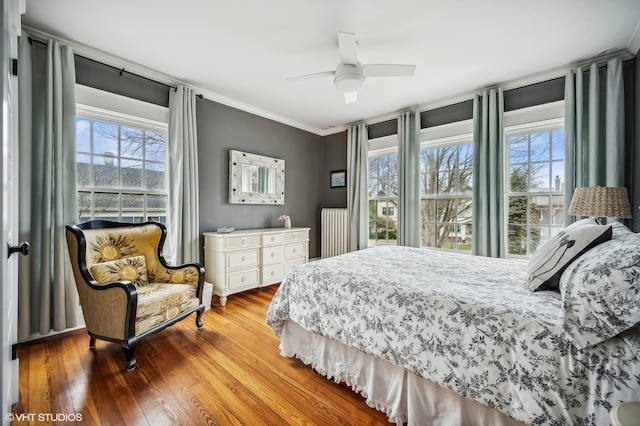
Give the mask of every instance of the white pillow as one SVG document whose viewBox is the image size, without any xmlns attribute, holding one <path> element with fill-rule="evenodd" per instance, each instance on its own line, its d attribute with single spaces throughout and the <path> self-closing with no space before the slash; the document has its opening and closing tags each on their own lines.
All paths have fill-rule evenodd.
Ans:
<svg viewBox="0 0 640 426">
<path fill-rule="evenodd" d="M 536 252 L 531 258 L 527 266 L 527 284 L 530 291 L 549 290 L 557 290 L 562 272 L 576 259 L 593 247 L 611 239 L 612 235 L 612 225 L 598 225 L 594 219 L 590 218 L 581 220 L 570 225 L 557 234 L 541 247 Z"/>
</svg>

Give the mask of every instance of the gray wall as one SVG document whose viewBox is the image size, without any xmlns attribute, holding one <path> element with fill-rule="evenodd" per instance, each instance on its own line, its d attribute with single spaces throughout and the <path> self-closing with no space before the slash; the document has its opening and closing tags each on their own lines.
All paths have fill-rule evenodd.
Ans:
<svg viewBox="0 0 640 426">
<path fill-rule="evenodd" d="M 324 137 L 322 164 L 322 179 L 321 183 L 322 189 L 322 207 L 331 208 L 347 208 L 347 194 L 346 187 L 330 188 L 330 172 L 333 171 L 347 170 L 347 164 L 346 141 L 347 135 L 346 131 Z"/>
<path fill-rule="evenodd" d="M 197 101 L 197 110 L 200 200 L 200 232 L 214 231 L 221 227 L 232 227 L 239 229 L 270 227 L 279 227 L 283 224 L 277 220 L 282 213 L 291 216 L 292 226 L 311 227 L 309 251 L 310 258 L 320 257 L 319 220 L 323 189 L 322 158 L 323 138 L 319 136 L 204 99 Z M 229 149 L 285 159 L 285 205 L 241 205 L 228 203 Z"/>
</svg>

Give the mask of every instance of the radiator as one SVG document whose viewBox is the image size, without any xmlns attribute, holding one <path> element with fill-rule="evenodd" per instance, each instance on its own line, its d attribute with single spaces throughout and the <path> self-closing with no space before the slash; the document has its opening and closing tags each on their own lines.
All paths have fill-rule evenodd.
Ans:
<svg viewBox="0 0 640 426">
<path fill-rule="evenodd" d="M 324 208 L 321 213 L 321 257 L 324 258 L 335 256 L 348 252 L 348 220 L 347 209 L 343 208 Z"/>
</svg>

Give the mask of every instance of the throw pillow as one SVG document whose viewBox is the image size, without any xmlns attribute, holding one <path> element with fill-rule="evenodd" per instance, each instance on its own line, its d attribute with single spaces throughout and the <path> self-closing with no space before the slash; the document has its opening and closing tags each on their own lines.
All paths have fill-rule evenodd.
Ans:
<svg viewBox="0 0 640 426">
<path fill-rule="evenodd" d="M 612 227 L 608 225 L 598 225 L 594 219 L 584 219 L 568 226 L 553 237 L 541 247 L 536 252 L 531 258 L 527 267 L 527 284 L 530 291 L 551 290 L 558 290 L 560 278 L 565 269 L 576 259 L 593 247 L 611 239 L 612 235 Z"/>
<path fill-rule="evenodd" d="M 91 266 L 90 271 L 96 281 L 101 284 L 106 284 L 121 280 L 131 281 L 136 287 L 148 285 L 148 281 L 145 258 L 143 255 L 114 260 L 109 262 L 98 263 Z"/>
</svg>

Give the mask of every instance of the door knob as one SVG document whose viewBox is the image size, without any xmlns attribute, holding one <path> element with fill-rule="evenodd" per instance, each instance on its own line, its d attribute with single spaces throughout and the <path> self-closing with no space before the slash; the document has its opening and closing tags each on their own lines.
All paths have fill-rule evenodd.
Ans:
<svg viewBox="0 0 640 426">
<path fill-rule="evenodd" d="M 8 256 L 9 258 L 12 254 L 17 252 L 24 256 L 28 255 L 29 254 L 30 246 L 28 242 L 24 241 L 19 244 L 20 245 L 12 246 L 8 243 Z"/>
</svg>

